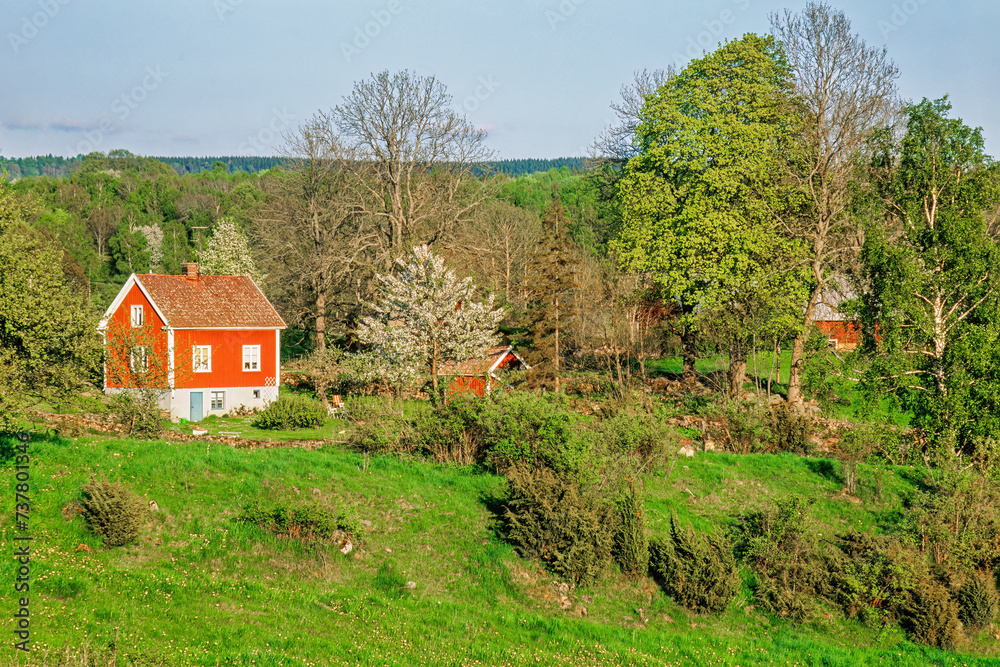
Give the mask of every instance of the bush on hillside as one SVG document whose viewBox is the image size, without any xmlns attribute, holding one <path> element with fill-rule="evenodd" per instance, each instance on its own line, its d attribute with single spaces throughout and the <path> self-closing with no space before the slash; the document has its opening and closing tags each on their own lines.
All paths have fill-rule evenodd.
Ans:
<svg viewBox="0 0 1000 667">
<path fill-rule="evenodd" d="M 647 575 L 649 568 L 649 545 L 645 522 L 645 509 L 641 489 L 636 491 L 635 484 L 630 482 L 628 487 L 619 496 L 616 503 L 617 525 L 612 548 L 612 555 L 623 573 L 636 577 Z"/>
<path fill-rule="evenodd" d="M 927 645 L 948 649 L 954 648 L 960 637 L 960 626 L 958 612 L 958 606 L 943 586 L 934 582 L 924 582 L 912 591 L 906 603 L 902 606 L 900 624 L 910 635 L 913 641 Z"/>
<path fill-rule="evenodd" d="M 905 547 L 895 537 L 874 535 L 869 532 L 861 533 L 853 531 L 838 537 L 837 549 L 825 558 L 826 576 L 817 584 L 818 592 L 842 607 L 847 618 L 857 617 L 869 625 L 877 626 L 899 617 L 903 606 L 917 587 L 929 581 L 930 576 L 921 554 Z"/>
<path fill-rule="evenodd" d="M 281 396 L 255 417 L 252 424 L 255 428 L 270 430 L 277 430 L 316 427 L 322 426 L 328 418 L 328 413 L 325 407 L 317 401 L 303 396 Z"/>
<path fill-rule="evenodd" d="M 696 533 L 693 528 L 681 529 L 676 518 L 672 516 L 669 535 L 667 539 L 650 541 L 650 568 L 660 580 L 666 593 L 681 605 L 699 613 L 723 612 L 739 591 L 740 582 L 736 563 L 728 543 L 723 537 L 712 534 L 702 536 Z"/>
<path fill-rule="evenodd" d="M 126 545 L 135 539 L 148 518 L 149 507 L 147 501 L 120 483 L 103 480 L 91 480 L 83 489 L 82 513 L 87 524 L 92 532 L 102 537 L 105 546 L 114 547 Z"/>
<path fill-rule="evenodd" d="M 338 530 L 356 537 L 360 531 L 360 524 L 349 517 L 338 513 L 333 509 L 316 502 L 300 502 L 284 500 L 271 500 L 255 499 L 243 507 L 237 517 L 237 522 L 253 524 L 277 536 L 303 540 L 327 541 L 336 538 Z"/>
<path fill-rule="evenodd" d="M 614 532 L 614 510 L 589 490 L 547 468 L 534 468 L 523 465 L 507 470 L 509 490 L 504 505 L 504 530 L 506 537 L 523 556 L 538 559 L 560 577 L 577 585 L 585 585 L 594 581 L 610 561 L 612 540 Z"/>
<path fill-rule="evenodd" d="M 807 515 L 811 503 L 798 496 L 777 502 L 773 508 L 750 511 L 737 516 L 732 531 L 735 555 L 752 569 L 755 575 L 754 594 L 758 604 L 768 612 L 798 621 L 804 621 L 810 616 L 813 606 L 811 597 L 815 594 L 818 582 L 824 575 L 814 544 L 805 534 Z"/>
<path fill-rule="evenodd" d="M 977 574 L 973 576 L 963 584 L 958 593 L 957 600 L 959 607 L 959 617 L 966 626 L 977 628 L 987 627 L 993 623 L 998 611 L 998 593 L 992 575 L 986 576 Z"/>
</svg>

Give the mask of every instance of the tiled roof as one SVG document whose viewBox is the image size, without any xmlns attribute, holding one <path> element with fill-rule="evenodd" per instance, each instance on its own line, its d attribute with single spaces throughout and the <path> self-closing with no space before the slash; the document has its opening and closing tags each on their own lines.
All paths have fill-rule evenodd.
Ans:
<svg viewBox="0 0 1000 667">
<path fill-rule="evenodd" d="M 181 275 L 136 274 L 136 279 L 165 318 L 168 326 L 176 328 L 283 328 L 286 324 L 250 278 L 246 276 L 199 275 L 195 281 Z"/>
<path fill-rule="evenodd" d="M 495 364 L 499 362 L 511 348 L 507 346 L 497 346 L 485 350 L 482 356 L 459 362 L 451 360 L 443 364 L 439 372 L 440 375 L 481 376 L 485 376 Z"/>
</svg>

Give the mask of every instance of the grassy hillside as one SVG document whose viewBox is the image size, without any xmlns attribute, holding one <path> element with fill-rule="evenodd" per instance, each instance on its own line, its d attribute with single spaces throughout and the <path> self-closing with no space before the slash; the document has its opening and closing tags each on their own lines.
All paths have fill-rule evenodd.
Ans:
<svg viewBox="0 0 1000 667">
<path fill-rule="evenodd" d="M 552 575 L 519 557 L 496 536 L 492 508 L 505 483 L 501 478 L 472 469 L 387 457 L 367 457 L 335 447 L 310 452 L 296 449 L 245 451 L 226 447 L 85 437 L 75 440 L 51 440 L 31 443 L 32 649 L 27 662 L 8 635 L 0 651 L 0 663 L 43 665 L 605 665 L 988 665 L 996 661 L 913 646 L 895 628 L 877 632 L 828 612 L 806 626 L 768 617 L 754 609 L 746 592 L 721 616 L 697 616 L 672 603 L 651 579 L 631 580 L 610 572 L 592 587 L 569 592 L 570 609 L 562 610 Z M 661 533 L 672 512 L 698 526 L 723 525 L 733 513 L 797 493 L 816 499 L 811 529 L 818 539 L 851 526 L 862 528 L 893 521 L 893 509 L 912 484 L 907 469 L 862 470 L 861 503 L 842 494 L 836 463 L 787 455 L 736 456 L 701 452 L 646 481 L 647 509 L 653 534 Z M 354 551 L 345 557 L 333 545 L 301 544 L 234 521 L 242 506 L 255 498 L 315 498 L 364 524 Z M 106 551 L 75 511 L 81 488 L 94 474 L 122 481 L 158 505 L 136 544 Z M 13 517 L 10 509 L 0 517 L 5 582 L 13 581 Z M 989 635 L 963 650 L 994 656 Z M 3 585 L 4 610 L 17 608 L 11 585 Z M 14 499 L 12 460 L 7 462 L 7 497 Z"/>
</svg>

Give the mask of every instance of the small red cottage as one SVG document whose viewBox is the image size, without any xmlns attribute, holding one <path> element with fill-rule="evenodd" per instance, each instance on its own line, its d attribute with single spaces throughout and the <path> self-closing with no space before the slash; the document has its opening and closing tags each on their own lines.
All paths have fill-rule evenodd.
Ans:
<svg viewBox="0 0 1000 667">
<path fill-rule="evenodd" d="M 238 406 L 261 407 L 276 399 L 280 380 L 280 331 L 287 326 L 255 283 L 247 276 L 199 275 L 197 263 L 183 264 L 182 275 L 132 274 L 102 318 L 99 328 L 110 350 L 127 338 L 131 347 L 126 367 L 135 372 L 131 376 L 105 371 L 105 393 L 114 393 L 133 386 L 140 380 L 118 380 L 123 377 L 146 377 L 151 365 L 162 371 L 160 406 L 174 419 L 182 418 L 197 421 L 211 414 L 221 415 Z M 136 344 L 132 332 L 143 332 L 146 336 L 142 345 Z"/>
<path fill-rule="evenodd" d="M 529 370 L 530 366 L 509 345 L 493 347 L 484 351 L 483 356 L 462 362 L 448 361 L 442 367 L 439 375 L 454 376 L 447 389 L 447 396 L 469 393 L 479 396 L 488 395 L 500 383 L 497 372 L 503 370 Z"/>
</svg>

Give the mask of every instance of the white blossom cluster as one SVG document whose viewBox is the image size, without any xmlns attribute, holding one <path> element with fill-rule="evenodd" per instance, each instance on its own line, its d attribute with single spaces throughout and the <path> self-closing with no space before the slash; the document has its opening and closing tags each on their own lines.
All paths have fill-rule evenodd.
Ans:
<svg viewBox="0 0 1000 667">
<path fill-rule="evenodd" d="M 219 220 L 206 249 L 200 255 L 199 259 L 202 273 L 213 275 L 231 275 L 236 276 L 247 275 L 259 285 L 266 276 L 258 271 L 253 260 L 246 237 L 233 221 L 224 218 Z"/>
<path fill-rule="evenodd" d="M 411 255 L 397 260 L 398 269 L 394 274 L 377 276 L 381 291 L 378 303 L 370 304 L 375 314 L 362 318 L 358 331 L 359 341 L 369 346 L 373 374 L 398 384 L 416 377 L 423 369 L 436 376 L 444 362 L 450 360 L 463 361 L 481 353 L 498 342 L 496 329 L 505 314 L 502 308 L 495 308 L 492 295 L 485 303 L 473 302 L 474 286 L 470 277 L 459 279 L 452 270 L 446 268 L 444 260 L 425 246 L 415 246 Z"/>
</svg>

